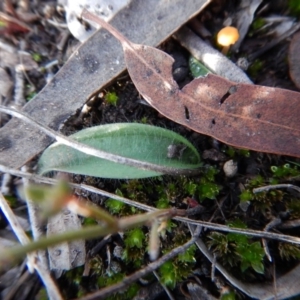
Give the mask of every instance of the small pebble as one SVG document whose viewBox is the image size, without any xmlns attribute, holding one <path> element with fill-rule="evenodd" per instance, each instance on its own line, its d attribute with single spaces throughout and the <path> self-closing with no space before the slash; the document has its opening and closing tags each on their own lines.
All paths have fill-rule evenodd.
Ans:
<svg viewBox="0 0 300 300">
<path fill-rule="evenodd" d="M 234 160 L 230 160 L 226 162 L 225 163 L 223 167 L 223 170 L 226 176 L 226 177 L 231 178 L 229 177 L 234 177 L 236 174 L 238 170 L 238 167 L 237 162 L 233 161 Z"/>
</svg>

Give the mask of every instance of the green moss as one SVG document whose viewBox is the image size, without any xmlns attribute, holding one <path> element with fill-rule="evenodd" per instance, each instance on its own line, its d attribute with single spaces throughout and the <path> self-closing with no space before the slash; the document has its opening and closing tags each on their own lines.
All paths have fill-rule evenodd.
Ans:
<svg viewBox="0 0 300 300">
<path fill-rule="evenodd" d="M 281 166 L 271 166 L 271 170 L 273 174 L 273 177 L 277 179 L 287 179 L 290 177 L 296 177 L 300 176 L 300 172 L 297 166 L 293 166 L 293 167 L 289 164 L 288 163 Z"/>
<path fill-rule="evenodd" d="M 36 300 L 45 300 L 49 299 L 48 296 L 47 292 L 45 288 L 41 288 L 35 297 Z"/>
<path fill-rule="evenodd" d="M 122 290 L 121 292 L 116 293 L 113 295 L 106 298 L 104 299 L 113 300 L 131 300 L 137 293 L 139 289 L 139 285 L 135 283 L 129 286 L 126 290 Z M 105 276 L 107 277 L 102 276 L 98 278 L 98 284 L 99 288 L 101 288 L 112 285 L 119 282 L 123 280 L 123 279 L 126 275 L 122 273 L 116 273 L 118 274 L 114 274 L 111 276 Z"/>
<path fill-rule="evenodd" d="M 249 183 L 250 186 L 254 187 L 258 187 L 264 184 L 265 180 L 264 179 L 261 175 L 257 175 L 257 176 L 251 179 Z"/>
<path fill-rule="evenodd" d="M 255 272 L 263 274 L 264 270 L 263 259 L 265 254 L 263 249 L 259 242 L 254 242 L 245 235 L 233 233 L 225 234 L 220 233 L 216 232 L 213 232 L 208 235 L 209 240 L 208 243 L 209 248 L 213 250 L 217 257 L 223 264 L 231 267 L 238 266 L 242 272 L 244 272 L 251 267 Z M 230 222 L 229 221 L 227 225 L 231 227 L 242 228 L 248 228 L 241 220 L 237 219 Z"/>
<path fill-rule="evenodd" d="M 212 182 L 207 181 L 204 177 L 200 180 L 200 184 L 198 188 L 198 193 L 200 201 L 206 199 L 206 198 L 214 200 L 219 193 L 220 189 L 220 187 L 216 184 Z"/>
<path fill-rule="evenodd" d="M 113 214 L 117 214 L 120 213 L 125 206 L 126 205 L 122 202 L 111 198 L 107 200 L 106 199 L 105 205 L 108 210 Z"/>
<path fill-rule="evenodd" d="M 190 181 L 188 180 L 183 186 L 184 191 L 189 195 L 191 196 L 195 195 L 195 194 L 197 190 L 197 185 L 194 181 Z"/>
<path fill-rule="evenodd" d="M 262 274 L 264 273 L 264 269 L 263 260 L 265 254 L 263 249 L 259 242 L 250 243 L 249 242 L 245 243 L 241 243 L 237 244 L 236 251 L 239 254 L 240 258 L 240 266 L 242 273 L 250 267 L 252 267 L 255 271 L 256 272 Z"/>
<path fill-rule="evenodd" d="M 211 232 L 208 236 L 209 240 L 207 242 L 208 247 L 213 251 L 220 262 L 225 266 L 229 267 L 233 267 L 237 265 L 239 260 L 238 254 L 236 252 L 236 247 L 235 243 L 229 241 L 227 236 L 224 234 L 217 232 Z"/>
<path fill-rule="evenodd" d="M 202 176 L 197 187 L 197 194 L 199 198 L 200 202 L 201 201 L 205 199 L 216 199 L 216 197 L 219 193 L 220 189 L 220 185 L 216 184 L 215 176 L 220 172 L 216 168 L 212 166 L 207 166 L 209 167 L 205 168 Z"/>
<path fill-rule="evenodd" d="M 290 213 L 290 218 L 292 219 L 296 219 L 300 218 L 300 203 L 299 199 L 291 198 L 286 202 L 286 205 L 287 209 Z"/>
<path fill-rule="evenodd" d="M 95 219 L 91 218 L 85 218 L 83 222 L 83 224 L 84 226 L 97 225 L 97 221 Z"/>
<path fill-rule="evenodd" d="M 300 247 L 297 245 L 285 243 L 279 243 L 278 247 L 279 251 L 279 253 L 282 259 L 287 260 L 296 259 L 300 259 Z"/>
<path fill-rule="evenodd" d="M 108 209 L 110 213 L 115 214 L 120 214 L 125 207 L 126 206 L 123 202 L 110 198 L 105 201 L 105 207 Z M 121 190 L 117 189 L 115 192 L 115 194 L 119 196 L 123 196 Z"/>
<path fill-rule="evenodd" d="M 213 166 L 209 166 L 205 168 L 203 175 L 207 180 L 213 182 L 215 181 L 215 177 L 219 172 L 219 170 L 215 167 Z"/>
<path fill-rule="evenodd" d="M 251 30 L 256 31 L 262 28 L 266 23 L 266 21 L 262 18 L 257 18 L 252 22 L 251 26 Z"/>
<path fill-rule="evenodd" d="M 300 1 L 298 0 L 288 0 L 288 6 L 291 14 L 295 16 L 300 16 Z"/>
<path fill-rule="evenodd" d="M 33 60 L 38 63 L 42 61 L 42 55 L 38 53 L 34 53 L 31 55 Z"/>
<path fill-rule="evenodd" d="M 245 202 L 250 201 L 255 211 L 259 211 L 263 213 L 268 210 L 270 210 L 273 205 L 277 202 L 283 201 L 284 191 L 280 190 L 274 190 L 266 191 L 254 194 L 252 191 L 255 188 L 268 184 L 275 183 L 279 183 L 277 179 L 272 177 L 265 179 L 260 175 L 258 175 L 250 180 L 245 186 L 246 188 L 239 196 L 241 202 Z"/>
<path fill-rule="evenodd" d="M 261 60 L 257 59 L 250 65 L 250 66 L 248 70 L 249 75 L 254 78 L 258 77 L 257 76 L 261 71 L 264 65 L 264 64 Z"/>
<path fill-rule="evenodd" d="M 252 192 L 253 191 L 248 190 L 244 190 L 244 192 L 243 190 L 239 196 L 241 202 L 245 202 L 250 201 L 254 198 L 254 196 Z"/>
<path fill-rule="evenodd" d="M 132 247 L 126 247 L 123 252 L 122 259 L 126 264 L 131 265 L 138 269 L 139 268 L 143 265 L 146 251 L 146 246 L 142 248 Z"/>
<path fill-rule="evenodd" d="M 163 283 L 170 288 L 174 289 L 177 283 L 187 278 L 191 273 L 192 268 L 196 262 L 195 255 L 196 247 L 194 245 L 187 249 L 185 253 L 179 254 L 177 258 L 173 259 L 172 261 L 168 261 L 162 265 L 159 269 L 160 278 Z"/>
<path fill-rule="evenodd" d="M 169 201 L 167 197 L 162 197 L 154 204 L 156 204 L 156 208 L 161 209 L 165 209 L 170 207 Z"/>
<path fill-rule="evenodd" d="M 31 91 L 33 92 L 29 92 L 26 96 L 26 101 L 29 101 L 37 95 L 37 92 L 35 91 Z"/>
<path fill-rule="evenodd" d="M 240 149 L 234 148 L 230 146 L 228 146 L 225 151 L 226 154 L 231 158 L 242 156 L 245 157 L 250 157 L 250 151 L 246 149 Z"/>
<path fill-rule="evenodd" d="M 168 261 L 162 265 L 159 269 L 159 272 L 162 283 L 169 287 L 169 288 L 174 289 L 177 281 L 176 278 L 176 270 L 174 264 L 171 262 L 173 261 Z"/>
<path fill-rule="evenodd" d="M 190 246 L 185 252 L 179 254 L 178 257 L 178 261 L 184 263 L 194 263 L 196 262 L 195 255 L 196 249 L 197 249 L 195 245 Z"/>
<path fill-rule="evenodd" d="M 110 92 L 106 93 L 105 97 L 105 101 L 110 105 L 116 106 L 117 105 L 118 97 L 116 93 L 117 92 L 112 91 L 114 92 Z"/>
<path fill-rule="evenodd" d="M 148 118 L 144 116 L 144 117 L 141 118 L 140 122 L 143 124 L 147 124 L 148 122 Z"/>
<path fill-rule="evenodd" d="M 226 293 L 223 293 L 220 299 L 223 300 L 234 300 L 236 299 L 236 295 L 234 291 L 229 291 L 231 290 L 227 291 Z"/>
<path fill-rule="evenodd" d="M 141 248 L 144 246 L 145 236 L 145 235 L 141 228 L 136 228 L 131 230 L 130 230 L 127 232 L 126 232 L 124 240 L 126 247 L 132 248 L 133 247 Z"/>
<path fill-rule="evenodd" d="M 11 208 L 15 208 L 17 205 L 17 201 L 16 197 L 8 195 L 6 195 L 5 198 Z"/>
<path fill-rule="evenodd" d="M 100 276 L 104 276 L 105 272 L 105 267 L 102 260 L 100 256 L 96 255 L 98 256 L 96 256 L 89 260 L 88 264 L 91 271 L 90 270 L 90 274 Z"/>
</svg>

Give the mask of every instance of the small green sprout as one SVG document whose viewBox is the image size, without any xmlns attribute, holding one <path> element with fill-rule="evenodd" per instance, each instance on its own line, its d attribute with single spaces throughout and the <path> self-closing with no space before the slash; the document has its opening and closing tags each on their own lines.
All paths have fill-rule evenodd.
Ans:
<svg viewBox="0 0 300 300">
<path fill-rule="evenodd" d="M 188 181 L 183 187 L 185 191 L 188 195 L 192 196 L 196 193 L 198 185 L 194 182 L 192 181 Z"/>
<path fill-rule="evenodd" d="M 156 203 L 156 208 L 161 209 L 165 209 L 169 207 L 170 207 L 169 201 L 167 197 L 165 196 L 161 196 L 163 197 L 160 197 L 158 201 Z"/>
<path fill-rule="evenodd" d="M 38 63 L 40 63 L 42 60 L 42 55 L 38 53 L 34 52 L 36 53 L 34 53 L 31 55 L 33 60 Z"/>
<path fill-rule="evenodd" d="M 114 92 L 108 92 L 105 96 L 105 101 L 110 105 L 116 106 L 117 105 L 118 97 L 116 93 L 117 92 L 112 91 Z"/>
<path fill-rule="evenodd" d="M 172 289 L 174 289 L 176 285 L 176 270 L 174 264 L 171 262 L 173 261 L 168 261 L 162 265 L 159 269 L 159 273 L 161 278 L 162 283 L 171 288 Z"/>
<path fill-rule="evenodd" d="M 253 200 L 254 196 L 252 192 L 251 191 L 246 189 L 247 190 L 242 191 L 240 195 L 239 196 L 241 202 L 245 202 Z"/>
<path fill-rule="evenodd" d="M 247 243 L 243 243 L 237 244 L 236 250 L 237 252 L 240 256 L 241 263 L 240 267 L 242 272 L 243 272 L 250 267 L 251 267 L 258 273 L 262 274 L 264 273 L 264 269 L 263 260 L 265 254 L 263 249 L 259 242 L 249 243 L 248 241 Z"/>
<path fill-rule="evenodd" d="M 124 240 L 126 247 L 132 248 L 133 247 L 142 248 L 144 244 L 145 239 L 145 235 L 141 228 L 136 228 L 127 232 Z"/>
<path fill-rule="evenodd" d="M 148 118 L 145 116 L 141 118 L 140 122 L 143 124 L 147 124 L 148 122 Z"/>
</svg>

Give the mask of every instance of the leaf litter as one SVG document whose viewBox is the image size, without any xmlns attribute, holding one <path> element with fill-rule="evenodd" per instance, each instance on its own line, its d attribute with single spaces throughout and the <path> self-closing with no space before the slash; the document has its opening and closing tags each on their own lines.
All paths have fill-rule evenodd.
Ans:
<svg viewBox="0 0 300 300">
<path fill-rule="evenodd" d="M 199 99 L 204 100 L 210 110 L 216 114 L 221 121 L 228 115 L 232 118 L 234 122 L 223 122 L 223 125 L 235 127 L 232 131 L 239 137 L 234 141 L 232 141 L 232 135 L 226 136 L 226 139 L 218 138 L 218 133 L 224 133 L 224 127 L 220 126 L 219 131 L 216 135 L 208 134 L 226 143 L 240 147 L 248 148 L 262 152 L 269 152 L 279 154 L 284 154 L 299 157 L 299 153 L 297 143 L 299 133 L 297 128 L 299 128 L 295 110 L 299 107 L 299 94 L 291 91 L 275 88 L 259 86 L 252 86 L 244 84 L 237 84 L 213 75 L 210 75 L 204 78 L 196 79 L 182 90 L 187 94 L 192 94 L 192 100 L 184 102 L 189 104 L 192 103 L 196 107 L 195 111 L 200 113 L 196 116 L 201 119 L 202 114 L 199 103 L 194 101 Z M 182 100 L 183 97 L 178 96 L 180 93 L 176 87 L 174 88 L 173 82 L 168 76 L 165 84 L 156 80 L 150 81 L 148 77 L 153 76 L 153 69 L 159 75 L 155 77 L 160 79 L 160 74 L 170 75 L 169 71 L 163 71 L 159 68 L 160 64 L 153 60 L 149 68 L 139 64 L 144 62 L 142 60 L 136 64 L 145 72 L 135 72 L 137 68 L 135 64 L 129 62 L 128 67 L 129 73 L 138 90 L 150 104 L 167 117 L 200 133 L 205 133 L 202 128 L 197 127 L 196 129 L 185 122 L 180 121 L 170 113 L 175 111 L 175 115 L 178 116 L 177 108 L 179 107 L 182 113 L 184 107 L 184 117 L 189 121 L 194 110 L 177 103 L 174 110 L 174 101 L 172 108 L 168 106 L 168 101 L 170 94 L 175 95 L 175 100 Z M 233 278 L 231 282 L 251 297 L 257 292 L 264 294 L 264 299 L 269 299 L 269 295 L 273 295 L 273 286 L 268 287 L 266 286 L 261 287 L 254 285 L 247 291 L 243 288 L 241 283 L 237 280 Z M 297 267 L 286 276 L 281 277 L 278 282 L 280 284 L 278 292 L 282 295 L 294 295 L 298 292 L 292 289 L 288 291 L 281 283 L 287 280 L 290 281 L 293 275 L 297 271 Z M 245 147 L 256 133 L 256 128 L 263 129 L 266 128 L 263 139 L 255 138 L 254 146 Z M 143 82 L 138 78 L 147 78 L 148 89 L 143 86 Z M 216 125 L 216 121 L 212 114 L 209 119 L 213 123 L 209 126 Z M 197 92 L 203 85 L 206 89 L 208 93 Z M 166 64 L 169 64 L 168 70 L 173 61 L 165 57 Z M 296 100 L 287 108 L 287 98 L 290 105 L 290 99 Z M 288 145 L 288 147 L 281 145 L 283 139 Z M 248 126 L 245 130 L 238 134 L 236 133 L 242 130 L 245 125 Z M 163 101 L 167 102 L 167 109 L 162 105 Z M 123 45 L 126 57 L 128 49 Z M 161 94 L 154 89 L 157 88 L 162 90 Z M 241 105 L 237 103 L 241 98 L 243 99 Z M 157 54 L 158 58 L 160 59 L 164 56 Z M 216 92 L 221 87 L 220 95 Z M 152 95 L 161 96 L 153 99 Z M 141 46 L 142 49 L 150 49 L 147 47 Z M 275 136 L 268 138 L 269 133 Z M 223 111 L 219 109 L 223 104 Z M 236 121 L 239 117 L 240 124 Z M 221 118 L 219 118 L 219 112 L 221 112 Z M 157 53 L 156 48 L 153 53 Z M 129 70 L 132 65 L 133 70 Z M 229 110 L 234 110 L 234 114 Z M 259 127 L 258 124 L 264 124 Z M 267 291 L 270 287 L 270 293 Z M 179 120 L 182 120 L 181 115 Z"/>
<path fill-rule="evenodd" d="M 216 75 L 210 74 L 202 78 L 195 79 L 180 91 L 172 76 L 172 65 L 174 61 L 169 55 L 155 48 L 132 43 L 111 26 L 96 16 L 84 10 L 81 17 L 98 23 L 105 28 L 120 41 L 124 50 L 125 61 L 131 78 L 140 93 L 148 103 L 169 119 L 188 127 L 196 131 L 213 137 L 232 146 L 258 151 L 300 157 L 300 120 L 297 115 L 300 102 L 300 94 L 292 91 L 276 88 L 234 83 Z"/>
<path fill-rule="evenodd" d="M 248 174 L 249 176 L 249 173 L 248 172 L 244 173 L 246 171 L 242 171 L 242 174 Z M 264 168 L 265 171 L 268 167 L 268 163 Z M 259 159 L 263 156 L 260 155 L 258 155 L 257 158 Z M 270 158 L 275 158 L 272 156 L 267 156 Z M 223 149 L 223 146 L 221 146 L 221 149 Z M 263 162 L 266 163 L 266 160 Z M 267 157 L 265 156 L 264 156 L 265 158 Z M 247 215 L 249 213 L 248 211 Z M 86 179 L 89 180 L 91 179 Z M 251 216 L 253 217 L 252 214 Z M 231 183 L 233 183 L 232 181 Z M 273 161 L 274 163 L 274 160 Z M 252 162 L 253 164 L 253 161 Z"/>
</svg>

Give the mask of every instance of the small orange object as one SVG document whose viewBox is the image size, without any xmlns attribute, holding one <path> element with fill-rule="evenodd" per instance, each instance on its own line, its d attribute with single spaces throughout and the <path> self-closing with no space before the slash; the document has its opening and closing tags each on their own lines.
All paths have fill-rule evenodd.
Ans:
<svg viewBox="0 0 300 300">
<path fill-rule="evenodd" d="M 231 26 L 227 26 L 220 30 L 217 35 L 217 43 L 223 46 L 222 52 L 225 56 L 226 55 L 228 51 L 230 46 L 236 43 L 236 42 L 239 38 L 239 33 L 237 28 Z"/>
</svg>

